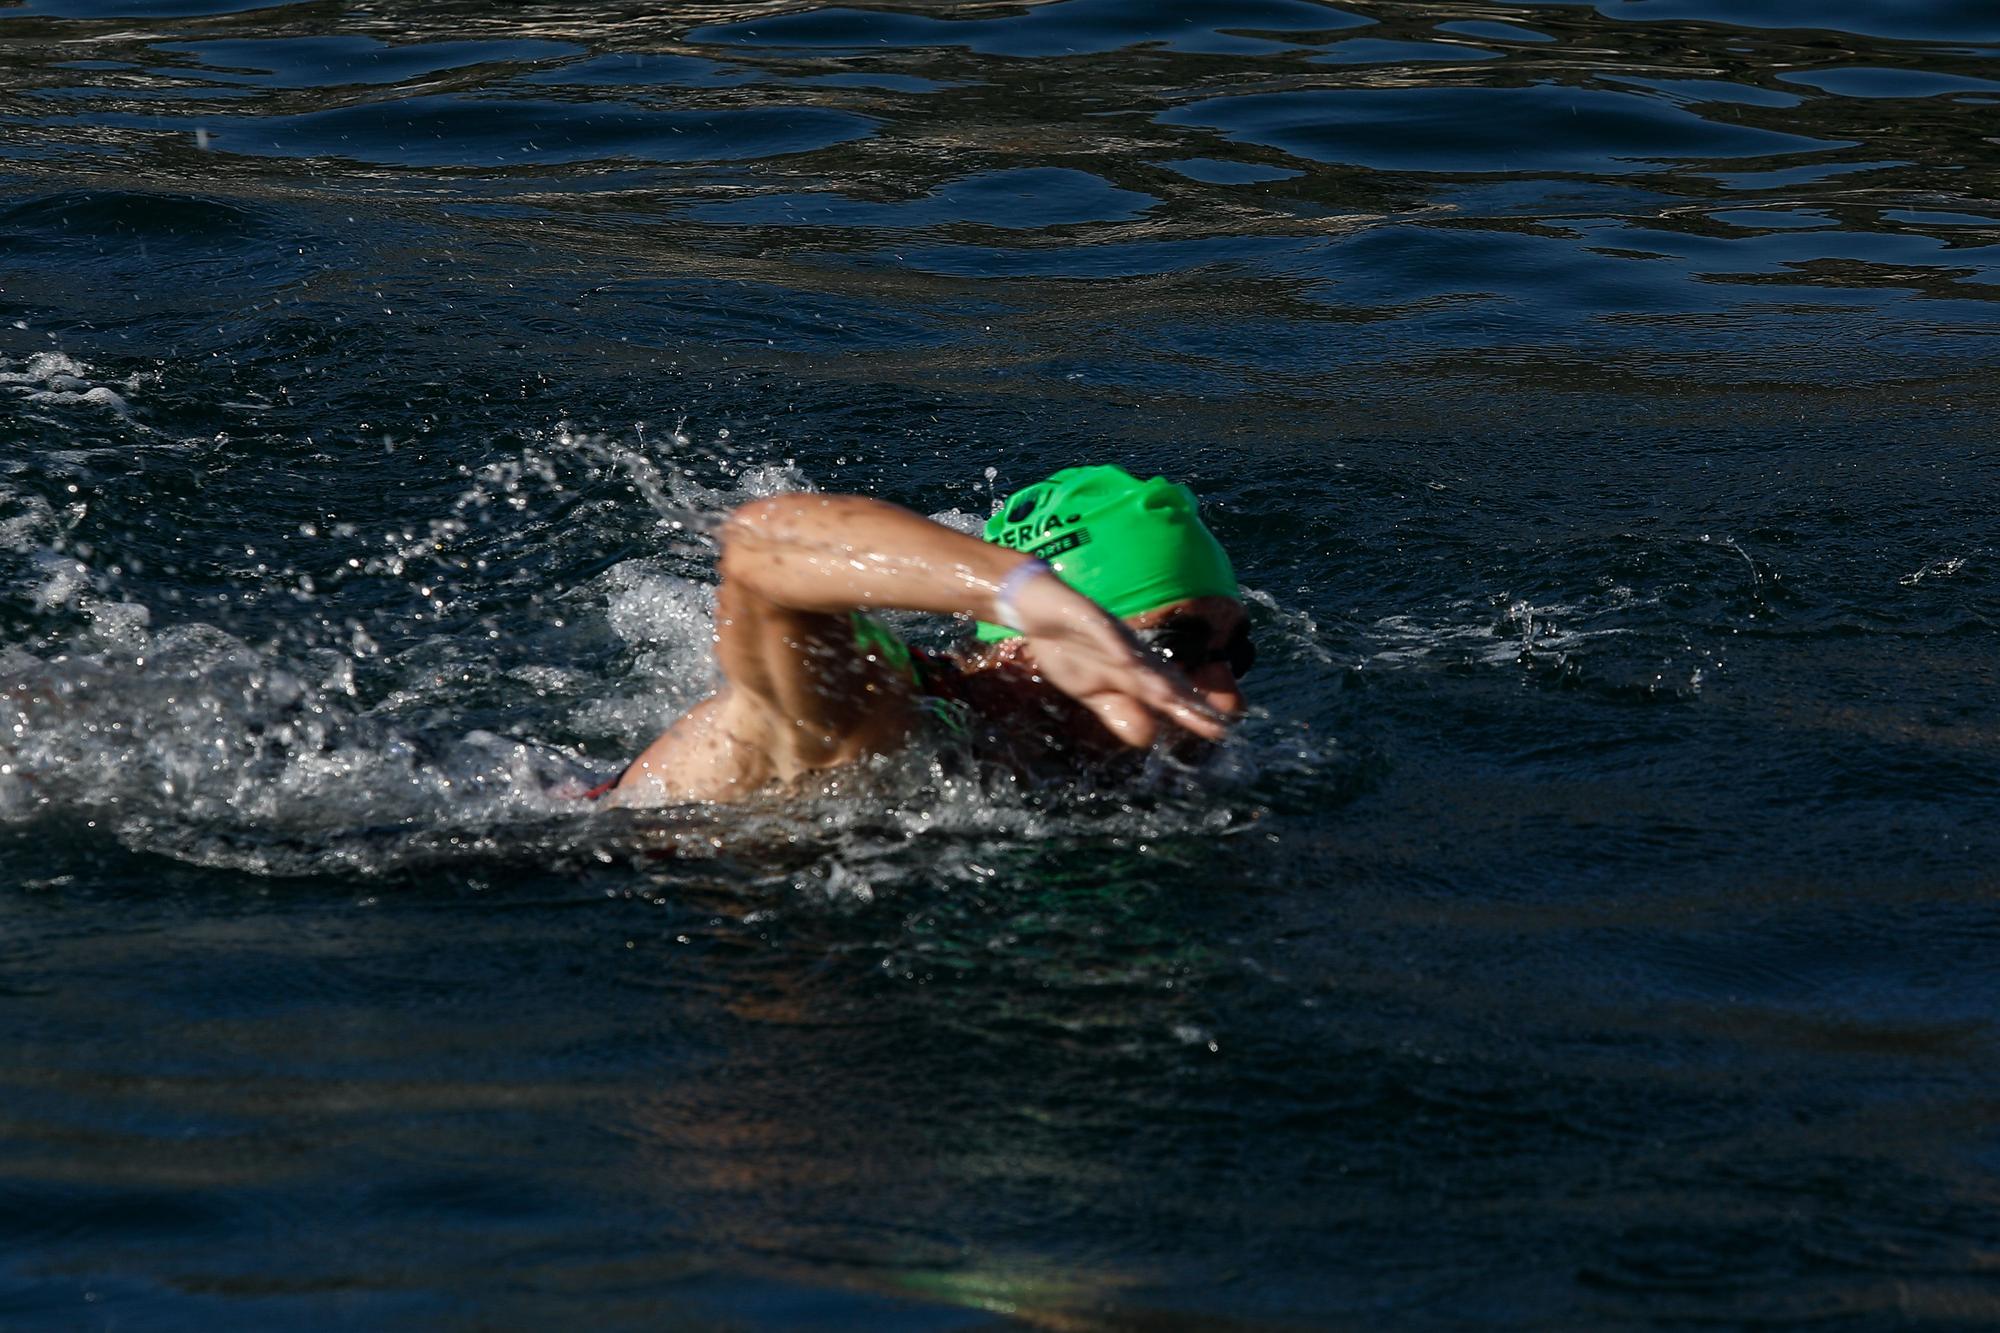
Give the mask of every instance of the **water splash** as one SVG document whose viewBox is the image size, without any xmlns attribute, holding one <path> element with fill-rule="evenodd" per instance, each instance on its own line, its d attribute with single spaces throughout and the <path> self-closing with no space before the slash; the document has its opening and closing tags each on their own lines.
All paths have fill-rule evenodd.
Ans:
<svg viewBox="0 0 2000 1333">
<path fill-rule="evenodd" d="M 0 387 L 28 403 L 59 407 L 86 406 L 107 409 L 121 416 L 130 416 L 127 395 L 137 392 L 145 381 L 143 376 L 132 376 L 120 384 L 123 394 L 109 384 L 95 381 L 90 367 L 57 350 L 33 354 L 15 368 L 0 368 Z"/>
<path fill-rule="evenodd" d="M 977 881 L 998 847 L 1071 838 L 1145 842 L 1248 826 L 1259 818 L 1254 783 L 1324 761 L 1324 749 L 1259 713 L 1201 774 L 1156 757 L 1136 785 L 1048 791 L 930 745 L 835 776 L 816 797 L 735 809 L 606 814 L 576 798 L 714 687 L 712 554 L 721 517 L 745 501 L 814 487 L 795 467 L 694 443 L 687 429 L 617 438 L 562 422 L 461 473 L 465 484 L 433 519 L 370 532 L 347 522 L 301 522 L 294 558 L 237 567 L 226 590 L 191 609 L 153 595 L 108 553 L 74 540 L 75 520 L 32 491 L 0 491 L 0 542 L 15 559 L 6 589 L 28 613 L 0 650 L 0 822 L 106 832 L 128 848 L 262 875 L 399 874 L 419 867 L 499 860 L 664 867 L 721 858 L 774 868 L 790 893 L 821 903 L 863 903 L 913 872 Z M 564 587 L 570 547 L 631 552 Z M 984 519 L 950 510 L 938 518 L 963 531 Z M 256 606 L 255 632 L 221 611 Z"/>
<path fill-rule="evenodd" d="M 1370 627 L 1368 637 L 1373 641 L 1359 665 L 1366 667 L 1404 668 L 1430 663 L 1461 661 L 1486 666 L 1503 666 L 1519 662 L 1528 655 L 1564 655 L 1597 641 L 1632 635 L 1630 627 L 1589 624 L 1606 610 L 1580 603 L 1537 603 L 1500 593 L 1485 602 L 1469 599 L 1454 599 L 1443 617 L 1428 618 L 1413 614 L 1383 617 Z"/>
</svg>

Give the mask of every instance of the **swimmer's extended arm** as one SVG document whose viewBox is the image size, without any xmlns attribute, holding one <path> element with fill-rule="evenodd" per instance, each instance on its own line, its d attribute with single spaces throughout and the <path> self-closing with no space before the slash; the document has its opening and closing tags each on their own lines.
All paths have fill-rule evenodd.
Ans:
<svg viewBox="0 0 2000 1333">
<path fill-rule="evenodd" d="M 898 507 L 864 497 L 788 494 L 754 502 L 735 511 L 724 526 L 716 627 L 717 659 L 728 684 L 728 712 L 736 728 L 754 727 L 785 770 L 820 768 L 852 758 L 907 730 L 915 708 L 907 683 L 866 657 L 847 618 L 851 610 L 908 610 L 996 619 L 995 593 L 1024 555 L 946 528 Z M 1226 728 L 1177 676 L 1161 669 L 1116 619 L 1051 575 L 1030 579 L 1014 592 L 1013 609 L 1044 680 L 1090 707 L 1113 733 L 1136 747 L 1150 744 L 1163 719 L 1215 740 Z"/>
</svg>

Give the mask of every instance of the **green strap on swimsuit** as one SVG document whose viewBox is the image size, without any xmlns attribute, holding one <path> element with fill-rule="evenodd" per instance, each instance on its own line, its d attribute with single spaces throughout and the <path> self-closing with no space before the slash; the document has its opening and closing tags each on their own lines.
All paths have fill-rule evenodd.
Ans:
<svg viewBox="0 0 2000 1333">
<path fill-rule="evenodd" d="M 857 651 L 864 656 L 877 658 L 894 670 L 907 676 L 911 684 L 920 690 L 923 686 L 922 674 L 911 651 L 903 641 L 885 626 L 861 612 L 851 612 L 850 617 Z"/>
<path fill-rule="evenodd" d="M 902 640 L 884 625 L 863 613 L 852 612 L 849 619 L 854 631 L 856 650 L 864 656 L 876 659 L 907 678 L 917 693 L 920 707 L 949 732 L 962 737 L 970 734 L 970 709 L 961 701 L 936 697 L 925 692 L 926 685 L 920 660 Z"/>
</svg>

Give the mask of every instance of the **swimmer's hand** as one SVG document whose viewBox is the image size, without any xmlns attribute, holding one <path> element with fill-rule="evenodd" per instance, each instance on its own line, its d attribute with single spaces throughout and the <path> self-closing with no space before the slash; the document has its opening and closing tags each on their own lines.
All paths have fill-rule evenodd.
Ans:
<svg viewBox="0 0 2000 1333">
<path fill-rule="evenodd" d="M 1123 623 L 1048 572 L 1029 580 L 1013 599 L 1012 608 L 1030 648 L 1038 676 L 1088 708 L 1117 740 L 1136 749 L 1152 746 L 1164 722 L 1214 742 L 1226 738 L 1229 720 L 1209 706 L 1189 682 L 1142 646 Z"/>
</svg>

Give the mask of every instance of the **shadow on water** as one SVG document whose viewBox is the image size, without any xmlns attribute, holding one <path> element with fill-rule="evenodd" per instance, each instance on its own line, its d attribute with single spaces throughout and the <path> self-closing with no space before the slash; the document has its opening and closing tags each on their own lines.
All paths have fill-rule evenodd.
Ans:
<svg viewBox="0 0 2000 1333">
<path fill-rule="evenodd" d="M 0 992 L 13 1042 L 0 1089 L 0 1321 L 12 1326 L 1047 1328 L 1985 1326 L 2000 1224 L 1993 1013 L 1996 595 L 1992 509 L 2000 25 L 1984 3 L 1399 3 L 549 6 L 30 0 L 0 7 Z M 734 503 L 798 486 L 877 494 L 964 528 L 1047 469 L 1101 457 L 1189 480 L 1236 561 L 1260 645 L 1252 719 L 1203 773 L 1154 766 L 1137 783 L 1022 785 L 927 745 L 812 802 L 630 815 L 573 799 L 711 687 L 712 521 Z"/>
</svg>

